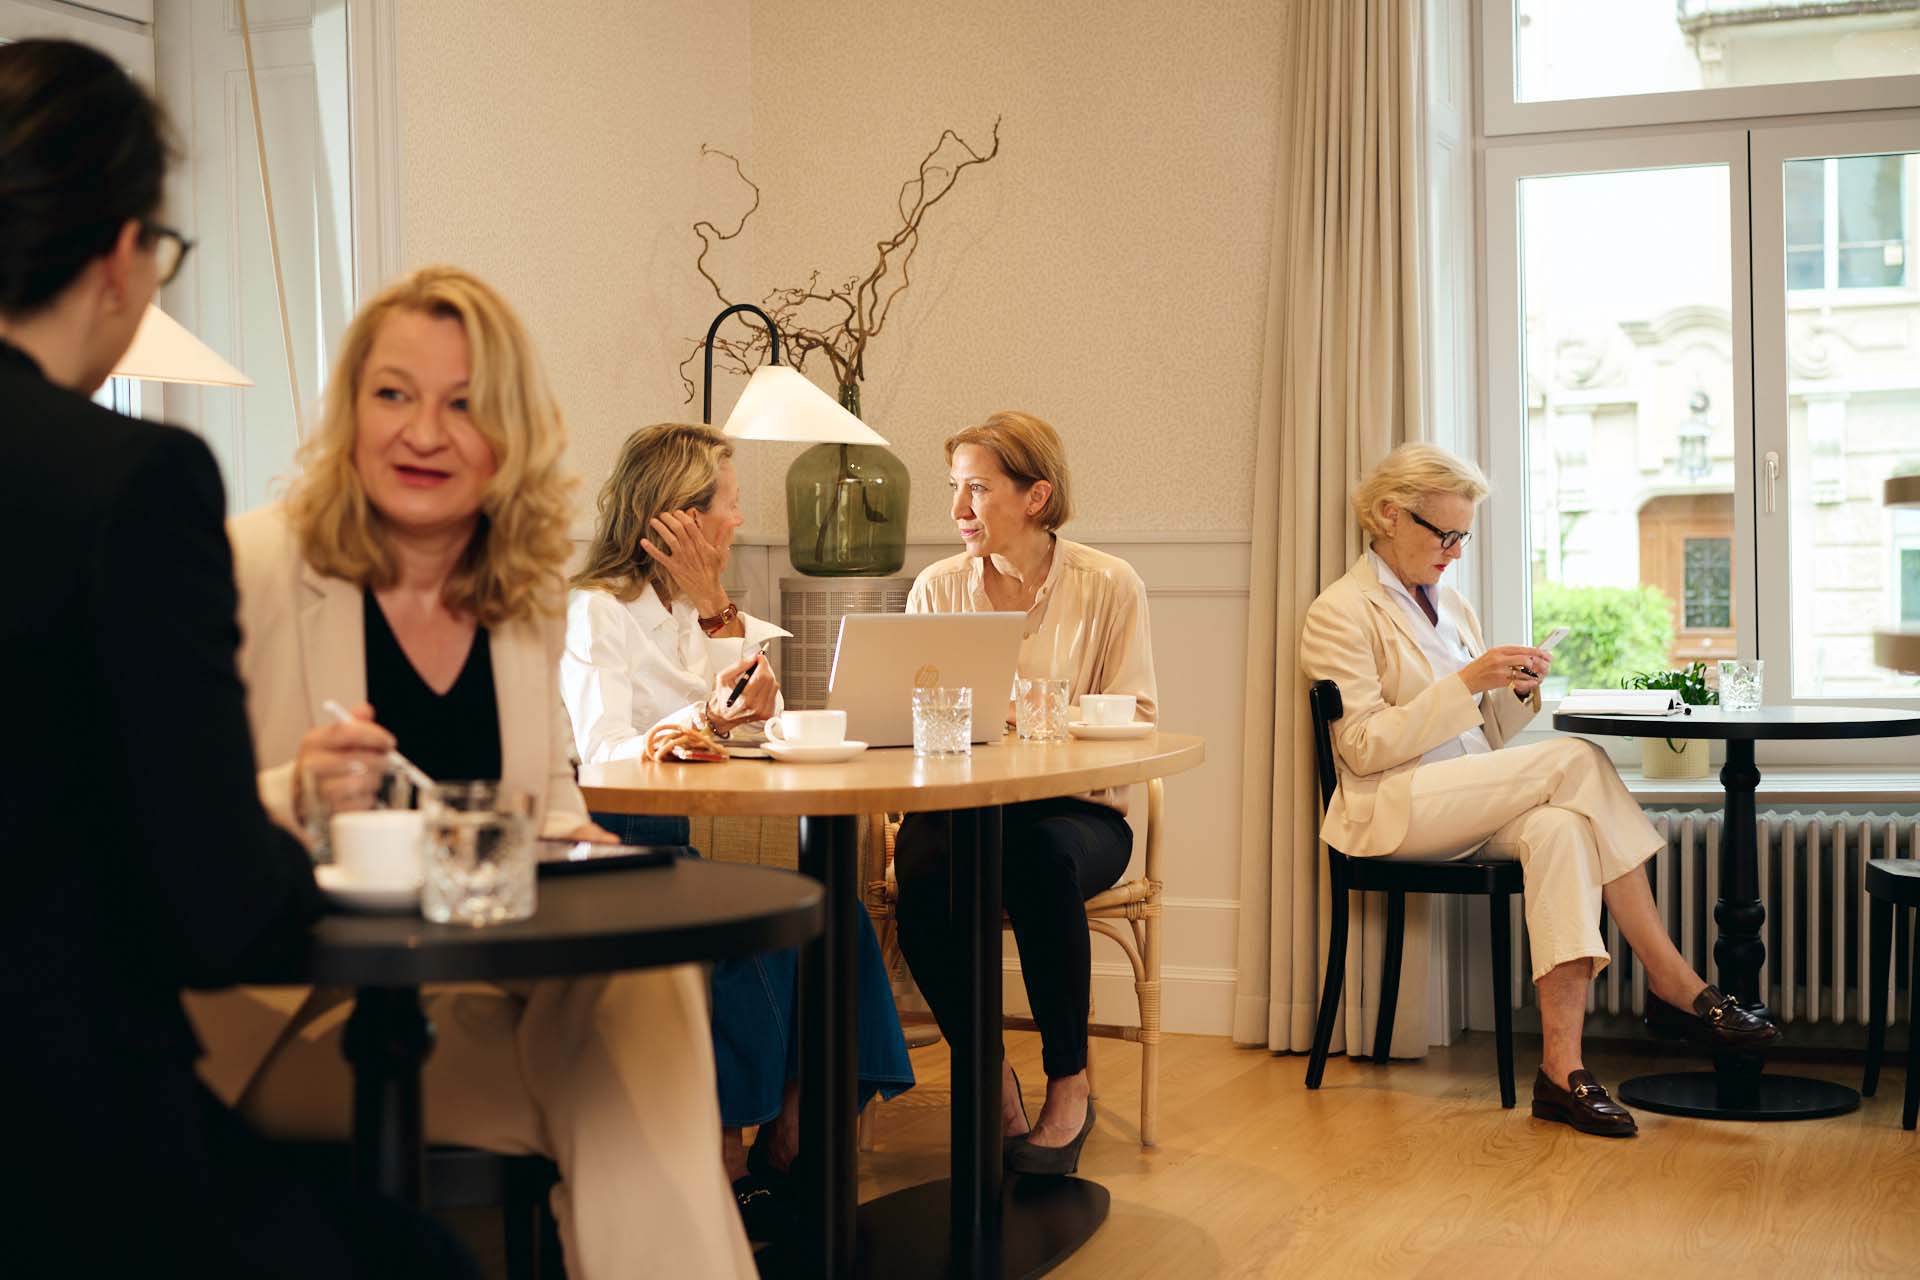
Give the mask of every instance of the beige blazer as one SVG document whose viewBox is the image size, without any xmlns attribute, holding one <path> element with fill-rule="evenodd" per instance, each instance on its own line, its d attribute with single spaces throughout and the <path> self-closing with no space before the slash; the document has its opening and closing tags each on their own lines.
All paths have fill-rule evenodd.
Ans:
<svg viewBox="0 0 1920 1280">
<path fill-rule="evenodd" d="M 1406 616 L 1379 581 L 1364 553 L 1344 576 L 1326 589 L 1309 608 L 1299 647 L 1299 665 L 1309 681 L 1332 680 L 1340 687 L 1344 710 L 1332 733 L 1340 780 L 1320 830 L 1324 841 L 1350 856 L 1377 856 L 1394 852 L 1406 835 L 1413 772 L 1424 753 L 1474 728 L 1482 728 L 1491 747 L 1501 748 L 1532 719 L 1539 709 L 1538 692 L 1524 702 L 1505 689 L 1490 690 L 1478 703 L 1457 673 L 1437 681 Z M 1463 640 L 1476 657 L 1487 649 L 1476 614 L 1459 594 L 1442 585 L 1442 601 L 1464 621 Z"/>
<path fill-rule="evenodd" d="M 298 832 L 292 809 L 294 758 L 306 731 L 329 720 L 321 704 L 331 698 L 349 707 L 366 700 L 363 588 L 313 571 L 301 554 L 281 506 L 276 505 L 230 520 L 242 639 L 237 661 L 246 690 L 262 802 L 275 820 Z M 503 781 L 519 785 L 539 799 L 543 835 L 562 835 L 589 821 L 571 766 L 570 733 L 559 697 L 558 662 L 564 639 L 563 616 L 494 626 L 488 633 L 500 720 Z M 246 988 L 217 993 L 189 994 L 188 1005 L 205 1050 L 200 1073 L 225 1103 L 234 1103 L 312 993 L 308 988 Z M 321 993 L 331 1003 L 347 997 L 347 993 Z"/>
</svg>

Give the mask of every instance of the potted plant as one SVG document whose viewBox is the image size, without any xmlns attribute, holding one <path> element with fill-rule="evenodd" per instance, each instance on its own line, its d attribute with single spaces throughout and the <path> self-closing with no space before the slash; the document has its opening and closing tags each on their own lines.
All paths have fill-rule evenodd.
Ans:
<svg viewBox="0 0 1920 1280">
<path fill-rule="evenodd" d="M 1643 777 L 1652 778 L 1701 778 L 1710 774 L 1707 738 L 1684 739 L 1647 737 L 1640 739 Z M 1621 680 L 1622 688 L 1676 691 L 1688 706 L 1718 705 L 1718 694 L 1706 684 L 1705 663 L 1695 662 L 1680 670 L 1637 672 Z"/>
</svg>

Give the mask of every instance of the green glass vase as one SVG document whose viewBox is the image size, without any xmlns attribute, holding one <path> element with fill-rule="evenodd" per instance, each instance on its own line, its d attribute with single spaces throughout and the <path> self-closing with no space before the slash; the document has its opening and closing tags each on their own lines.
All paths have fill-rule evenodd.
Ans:
<svg viewBox="0 0 1920 1280">
<path fill-rule="evenodd" d="M 789 468 L 786 481 L 791 563 L 799 573 L 818 576 L 883 576 L 897 573 L 904 564 L 910 480 L 905 466 L 885 447 L 869 445 L 819 444 L 804 451 Z M 859 416 L 858 384 L 846 384 L 840 388 L 840 403 Z"/>
</svg>

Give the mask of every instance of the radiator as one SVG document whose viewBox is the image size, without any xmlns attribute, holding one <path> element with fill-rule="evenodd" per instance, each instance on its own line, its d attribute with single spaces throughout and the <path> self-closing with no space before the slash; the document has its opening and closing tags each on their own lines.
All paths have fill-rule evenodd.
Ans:
<svg viewBox="0 0 1920 1280">
<path fill-rule="evenodd" d="M 1863 865 L 1868 859 L 1914 857 L 1920 840 L 1920 818 L 1883 813 L 1763 811 L 1758 822 L 1760 892 L 1766 915 L 1761 986 L 1775 1020 L 1785 1023 L 1863 1025 L 1867 1022 L 1868 900 L 1863 887 Z M 1718 935 L 1712 907 L 1719 895 L 1720 812 L 1700 810 L 1648 810 L 1648 816 L 1667 842 L 1647 867 L 1657 901 L 1677 946 L 1697 971 L 1714 981 L 1713 947 Z M 1589 990 L 1588 1012 L 1639 1016 L 1645 1011 L 1646 979 L 1615 923 L 1603 916 L 1602 931 L 1612 962 Z M 1897 1022 L 1906 1019 L 1914 912 L 1897 915 L 1889 1015 Z M 1516 1007 L 1534 1004 L 1530 954 L 1524 944 L 1514 950 L 1512 987 Z M 1514 937 L 1525 938 L 1522 904 L 1512 902 Z"/>
</svg>

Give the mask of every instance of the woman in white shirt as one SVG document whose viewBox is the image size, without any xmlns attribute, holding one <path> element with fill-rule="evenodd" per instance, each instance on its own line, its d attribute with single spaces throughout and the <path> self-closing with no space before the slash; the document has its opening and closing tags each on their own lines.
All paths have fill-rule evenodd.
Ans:
<svg viewBox="0 0 1920 1280">
<path fill-rule="evenodd" d="M 788 632 L 736 609 L 722 582 L 734 534 L 743 523 L 731 441 L 709 426 L 659 423 L 630 436 L 601 495 L 595 539 L 570 595 L 560 683 L 578 754 L 585 764 L 644 757 L 649 730 L 663 722 L 698 726 L 723 735 L 779 712 L 778 680 L 757 646 Z M 788 951 L 716 965 L 713 982 L 713 1025 L 723 1133 L 722 1150 L 750 1236 L 769 1240 L 792 1223 L 786 1173 L 798 1147 L 797 1062 L 793 1041 L 796 953 Z M 912 1070 L 876 935 L 861 910 L 857 1068 L 863 1104 L 875 1092 L 889 1098 L 913 1086 Z M 689 839 L 687 819 L 601 814 L 596 819 L 629 843 L 684 843 Z M 742 1143 L 745 1126 L 762 1126 L 750 1153 Z M 744 674 L 750 679 L 736 700 L 731 691 Z"/>
<path fill-rule="evenodd" d="M 1482 856 L 1518 859 L 1524 868 L 1526 918 L 1543 1033 L 1543 1062 L 1533 1087 L 1532 1114 L 1604 1136 L 1631 1136 L 1636 1124 L 1582 1065 L 1581 1035 L 1588 985 L 1609 960 L 1598 926 L 1603 902 L 1648 975 L 1648 1026 L 1716 1051 L 1753 1049 L 1773 1040 L 1778 1028 L 1705 983 L 1677 951 L 1657 910 L 1642 865 L 1662 843 L 1601 749 L 1579 738 L 1558 738 L 1526 746 L 1508 746 L 1538 710 L 1537 688 L 1551 665 L 1547 652 L 1527 645 L 1485 646 L 1474 610 L 1440 579 L 1462 552 L 1487 485 L 1477 468 L 1429 444 L 1407 444 L 1391 452 L 1355 489 L 1352 501 L 1370 549 L 1310 605 L 1300 644 L 1300 666 L 1309 679 L 1338 683 L 1345 713 L 1332 730 L 1340 780 L 1320 831 L 1326 842 L 1349 856 L 1430 859 Z"/>
</svg>

